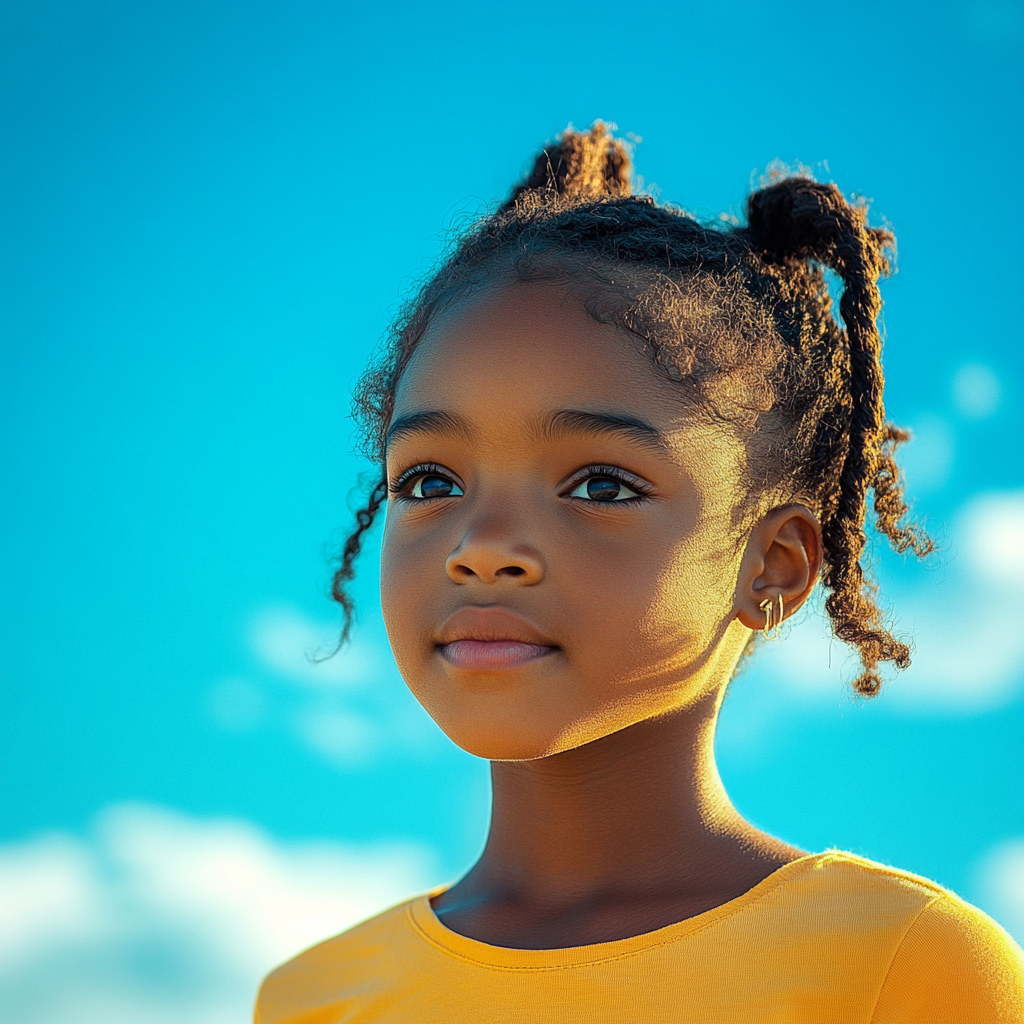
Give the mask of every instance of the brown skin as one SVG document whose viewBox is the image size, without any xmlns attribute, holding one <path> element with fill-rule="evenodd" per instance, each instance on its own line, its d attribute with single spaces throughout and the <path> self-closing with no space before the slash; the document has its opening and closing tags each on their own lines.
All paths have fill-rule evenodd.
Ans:
<svg viewBox="0 0 1024 1024">
<path fill-rule="evenodd" d="M 737 537 L 744 447 L 727 427 L 702 421 L 627 334 L 595 322 L 575 299 L 552 285 L 519 283 L 493 287 L 432 323 L 398 385 L 392 428 L 418 412 L 444 412 L 449 422 L 420 422 L 392 439 L 386 458 L 389 482 L 407 476 L 389 504 L 382 562 L 382 604 L 394 655 L 409 687 L 445 732 L 466 751 L 492 760 L 493 810 L 486 849 L 465 878 L 432 901 L 440 920 L 454 931 L 491 944 L 521 948 L 577 946 L 638 935 L 703 912 L 739 896 L 803 852 L 757 830 L 733 809 L 714 765 L 714 730 L 724 691 L 752 631 L 766 623 L 760 602 L 782 595 L 787 615 L 799 608 L 813 587 L 821 561 L 821 529 L 812 511 L 796 502 L 772 510 Z M 471 640 L 532 642 L 543 655 L 518 666 L 483 670 L 454 665 L 446 643 Z M 599 432 L 566 410 L 634 419 L 653 428 Z M 617 479 L 591 471 L 593 465 L 621 471 Z M 607 500 L 592 500 L 594 481 Z"/>
</svg>

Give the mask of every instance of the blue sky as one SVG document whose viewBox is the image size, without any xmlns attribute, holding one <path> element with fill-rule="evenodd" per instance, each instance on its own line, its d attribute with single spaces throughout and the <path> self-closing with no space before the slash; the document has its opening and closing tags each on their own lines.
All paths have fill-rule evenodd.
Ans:
<svg viewBox="0 0 1024 1024">
<path fill-rule="evenodd" d="M 407 694 L 391 663 L 375 603 L 374 554 L 360 566 L 360 623 L 352 650 L 317 668 L 304 655 L 329 641 L 338 619 L 326 596 L 330 555 L 344 535 L 362 464 L 351 452 L 348 390 L 391 316 L 458 226 L 509 188 L 545 138 L 600 117 L 642 138 L 635 155 L 646 188 L 701 215 L 740 211 L 747 190 L 771 161 L 799 162 L 871 201 L 876 223 L 891 222 L 899 238 L 899 273 L 884 285 L 888 411 L 917 434 L 904 459 L 917 513 L 944 545 L 927 568 L 876 551 L 873 557 L 894 621 L 917 638 L 918 662 L 875 703 L 853 702 L 844 689 L 845 657 L 812 610 L 746 670 L 727 700 L 719 743 L 723 774 L 739 807 L 760 825 L 810 849 L 836 845 L 931 876 L 983 905 L 1024 938 L 1024 647 L 1017 608 L 1024 563 L 1022 69 L 1024 9 L 1016 0 L 928 4 L 746 2 L 563 6 L 417 5 L 162 0 L 76 3 L 9 0 L 0 9 L 2 165 L 2 663 L 0 891 L 20 894 L 0 936 L 20 957 L 0 975 L 0 994 L 21 1024 L 103 1021 L 244 1021 L 254 978 L 276 959 L 415 889 L 451 878 L 468 865 L 484 838 L 486 769 L 443 738 Z M 249 883 L 209 889 L 210 865 L 228 862 Z"/>
</svg>

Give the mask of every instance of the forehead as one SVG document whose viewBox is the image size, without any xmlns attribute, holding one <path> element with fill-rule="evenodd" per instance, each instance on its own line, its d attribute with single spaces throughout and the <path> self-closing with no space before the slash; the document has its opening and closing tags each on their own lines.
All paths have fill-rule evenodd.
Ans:
<svg viewBox="0 0 1024 1024">
<path fill-rule="evenodd" d="M 678 387 L 665 379 L 634 337 L 614 326 L 596 322 L 573 294 L 552 284 L 517 282 L 495 286 L 460 303 L 430 324 L 405 371 L 396 392 L 395 418 L 424 409 L 445 409 L 473 418 L 489 418 L 499 411 L 507 419 L 519 414 L 530 416 L 561 409 L 596 409 L 639 417 L 668 432 L 693 421 Z"/>
</svg>

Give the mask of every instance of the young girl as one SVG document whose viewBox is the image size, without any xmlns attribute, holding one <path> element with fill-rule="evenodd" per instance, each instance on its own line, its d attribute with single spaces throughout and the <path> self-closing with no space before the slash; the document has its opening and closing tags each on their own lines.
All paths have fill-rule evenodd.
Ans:
<svg viewBox="0 0 1024 1024">
<path fill-rule="evenodd" d="M 415 695 L 454 743 L 492 763 L 493 812 L 484 854 L 457 884 L 410 901 L 308 951 L 269 975 L 258 998 L 257 1023 L 613 1024 L 696 1021 L 849 1024 L 1024 1022 L 1024 965 L 1020 949 L 990 918 L 932 882 L 843 852 L 806 853 L 752 827 L 732 807 L 714 764 L 714 727 L 727 685 L 760 631 L 771 637 L 821 580 L 835 634 L 858 650 L 863 668 L 853 688 L 868 697 L 880 688 L 879 663 L 907 666 L 909 650 L 885 629 L 860 563 L 869 490 L 878 527 L 898 550 L 927 554 L 928 538 L 900 521 L 906 511 L 892 449 L 908 435 L 884 421 L 878 287 L 892 239 L 832 187 L 801 176 L 778 180 L 748 198 L 746 226 L 714 228 L 630 192 L 628 151 L 599 123 L 587 134 L 567 131 L 502 207 L 465 236 L 397 323 L 387 353 L 358 389 L 357 404 L 381 478 L 345 548 L 334 594 L 350 617 L 349 582 L 364 533 L 388 501 L 382 561 L 382 607 L 397 665 Z M 831 306 L 826 269 L 842 282 L 838 320 Z"/>
</svg>

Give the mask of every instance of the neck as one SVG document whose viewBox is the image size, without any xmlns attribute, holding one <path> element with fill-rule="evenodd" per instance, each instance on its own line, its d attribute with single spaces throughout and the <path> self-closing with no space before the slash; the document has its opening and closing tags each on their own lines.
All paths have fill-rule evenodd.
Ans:
<svg viewBox="0 0 1024 1024">
<path fill-rule="evenodd" d="M 620 885 L 624 878 L 642 877 L 650 883 L 680 872 L 680 861 L 694 868 L 702 850 L 734 830 L 740 818 L 727 797 L 716 767 L 713 748 L 717 708 L 697 708 L 646 721 L 565 753 L 529 762 L 502 762 L 492 764 L 493 804 L 490 833 L 479 867 L 504 886 L 519 887 L 581 890 L 595 892 Z"/>
<path fill-rule="evenodd" d="M 715 692 L 697 706 L 638 724 L 573 750 L 530 762 L 497 762 L 492 765 L 493 801 L 490 831 L 482 858 L 459 884 L 435 900 L 435 909 L 450 928 L 489 941 L 513 945 L 579 944 L 581 934 L 591 941 L 637 933 L 701 912 L 741 894 L 801 852 L 755 830 L 733 809 L 719 776 L 714 757 L 714 734 L 722 691 Z M 615 907 L 629 907 L 624 917 Z"/>
</svg>

